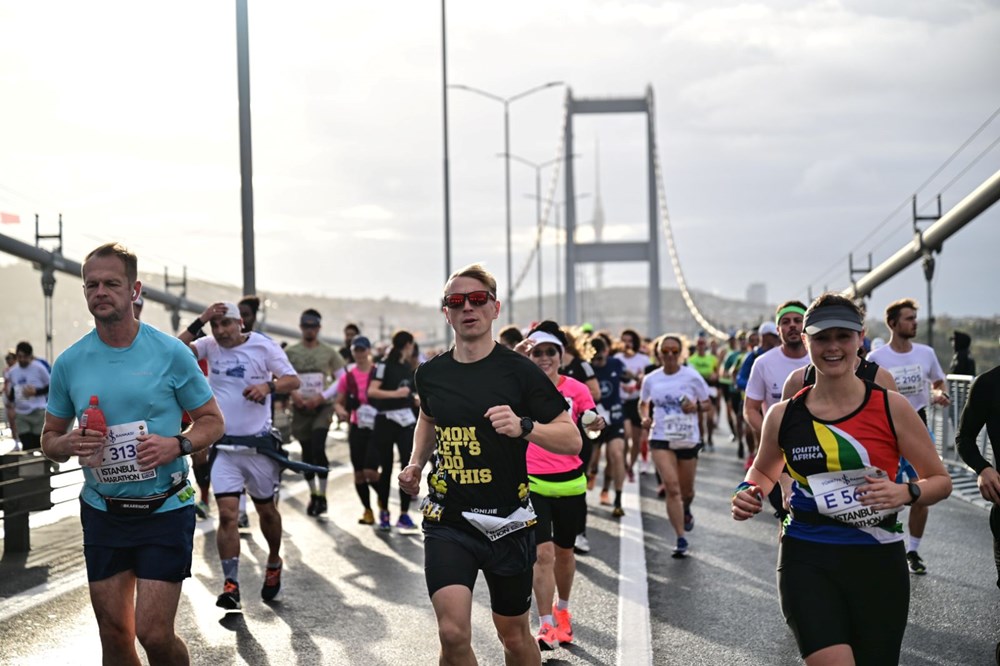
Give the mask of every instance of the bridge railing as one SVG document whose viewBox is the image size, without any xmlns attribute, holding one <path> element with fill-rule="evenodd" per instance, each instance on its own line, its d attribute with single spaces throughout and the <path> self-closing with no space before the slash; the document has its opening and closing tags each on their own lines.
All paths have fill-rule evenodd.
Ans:
<svg viewBox="0 0 1000 666">
<path fill-rule="evenodd" d="M 948 407 L 932 406 L 928 413 L 928 424 L 930 428 L 941 459 L 947 464 L 967 468 L 958 453 L 955 439 L 961 415 L 967 402 L 970 388 L 974 377 L 969 375 L 948 374 L 946 380 L 951 403 Z M 984 458 L 995 466 L 991 444 L 984 428 L 977 436 L 977 444 Z"/>
</svg>

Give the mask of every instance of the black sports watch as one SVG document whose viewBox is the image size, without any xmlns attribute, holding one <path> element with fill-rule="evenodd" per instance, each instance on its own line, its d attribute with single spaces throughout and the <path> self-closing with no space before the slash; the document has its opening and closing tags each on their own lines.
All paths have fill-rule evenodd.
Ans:
<svg viewBox="0 0 1000 666">
<path fill-rule="evenodd" d="M 276 385 L 275 381 L 272 380 L 267 382 L 268 388 L 269 388 L 269 392 L 272 394 L 276 393 Z"/>
<path fill-rule="evenodd" d="M 193 444 L 189 439 L 182 435 L 176 435 L 175 437 L 178 441 L 181 453 L 181 455 L 190 455 L 193 451 Z"/>
<path fill-rule="evenodd" d="M 914 481 L 910 481 L 907 485 L 911 500 L 905 504 L 908 506 L 913 505 L 919 498 L 921 494 L 921 489 L 919 485 Z"/>
<path fill-rule="evenodd" d="M 533 429 L 534 425 L 534 421 L 529 417 L 523 417 L 520 419 L 520 423 L 522 431 L 520 437 L 525 438 Z"/>
</svg>

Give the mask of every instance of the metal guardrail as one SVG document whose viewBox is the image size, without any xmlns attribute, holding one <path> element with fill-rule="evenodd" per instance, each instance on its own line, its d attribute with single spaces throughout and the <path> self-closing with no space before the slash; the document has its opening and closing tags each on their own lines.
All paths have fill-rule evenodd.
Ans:
<svg viewBox="0 0 1000 666">
<path fill-rule="evenodd" d="M 946 378 L 951 403 L 949 407 L 932 406 L 928 414 L 928 421 L 939 455 L 944 463 L 966 469 L 970 469 L 959 456 L 955 439 L 961 414 L 965 407 L 974 376 L 948 374 Z M 990 441 L 985 428 L 978 434 L 977 443 L 981 453 L 991 465 L 996 466 Z"/>
</svg>

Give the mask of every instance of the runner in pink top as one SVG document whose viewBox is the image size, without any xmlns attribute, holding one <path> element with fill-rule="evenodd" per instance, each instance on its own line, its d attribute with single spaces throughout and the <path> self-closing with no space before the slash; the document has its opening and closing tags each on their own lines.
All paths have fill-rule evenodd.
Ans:
<svg viewBox="0 0 1000 666">
<path fill-rule="evenodd" d="M 541 650 L 550 650 L 573 640 L 569 600 L 576 565 L 573 547 L 577 536 L 584 527 L 587 507 L 585 502 L 586 484 L 585 466 L 579 456 L 555 454 L 529 442 L 526 458 L 532 506 L 537 516 L 536 529 L 537 559 L 534 565 L 533 589 L 541 625 L 537 638 Z M 556 322 L 546 321 L 538 325 L 515 349 L 529 356 L 554 384 L 566 400 L 571 417 L 578 424 L 589 423 L 585 429 L 592 434 L 604 428 L 604 421 L 594 411 L 595 403 L 588 387 L 579 381 L 558 373 L 566 341 Z M 558 589 L 558 599 L 553 598 Z"/>
<path fill-rule="evenodd" d="M 373 525 L 375 520 L 370 500 L 369 486 L 377 482 L 378 478 L 377 472 L 373 471 L 366 475 L 365 470 L 377 409 L 368 403 L 368 386 L 372 373 L 371 343 L 367 337 L 358 335 L 352 341 L 351 352 L 354 362 L 324 394 L 324 398 L 328 400 L 336 394 L 334 409 L 341 420 L 349 420 L 349 429 L 348 440 L 356 491 L 363 507 L 363 514 L 358 520 L 359 524 Z"/>
</svg>

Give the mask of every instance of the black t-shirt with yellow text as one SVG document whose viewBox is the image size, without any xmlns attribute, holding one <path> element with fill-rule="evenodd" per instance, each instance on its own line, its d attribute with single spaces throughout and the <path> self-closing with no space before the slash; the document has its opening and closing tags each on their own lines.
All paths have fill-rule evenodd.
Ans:
<svg viewBox="0 0 1000 666">
<path fill-rule="evenodd" d="M 542 423 L 550 422 L 567 409 L 565 400 L 545 374 L 526 357 L 496 344 L 488 356 L 472 364 L 455 361 L 452 350 L 434 358 L 419 367 L 416 373 L 416 384 L 423 411 L 434 420 L 436 445 L 428 478 L 431 499 L 450 510 L 477 510 L 488 514 L 490 509 L 510 509 L 524 505 L 528 494 L 526 459 L 527 440 L 519 437 L 507 437 L 496 432 L 485 414 L 490 407 L 508 404 L 517 415 Z"/>
</svg>

